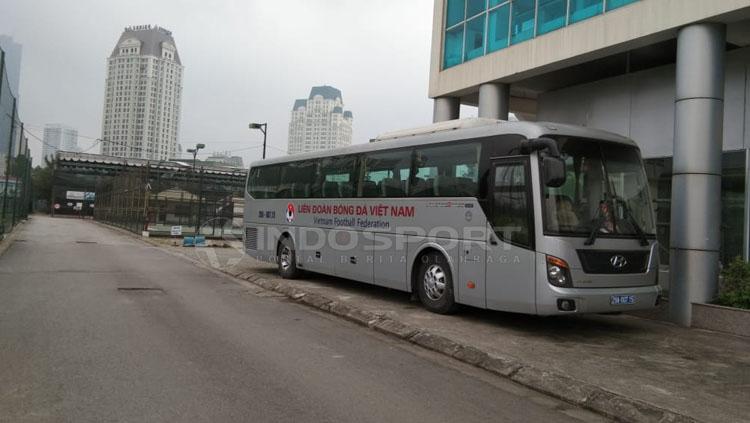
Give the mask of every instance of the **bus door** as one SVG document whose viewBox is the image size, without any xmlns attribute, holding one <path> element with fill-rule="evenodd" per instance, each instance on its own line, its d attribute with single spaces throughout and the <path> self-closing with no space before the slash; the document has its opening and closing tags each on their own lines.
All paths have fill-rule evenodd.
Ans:
<svg viewBox="0 0 750 423">
<path fill-rule="evenodd" d="M 490 190 L 490 214 L 487 221 L 490 226 L 486 260 L 486 298 L 487 308 L 506 311 L 526 313 L 536 313 L 535 300 L 535 261 L 532 190 L 529 157 L 515 157 L 493 160 L 491 168 L 492 174 Z"/>
</svg>

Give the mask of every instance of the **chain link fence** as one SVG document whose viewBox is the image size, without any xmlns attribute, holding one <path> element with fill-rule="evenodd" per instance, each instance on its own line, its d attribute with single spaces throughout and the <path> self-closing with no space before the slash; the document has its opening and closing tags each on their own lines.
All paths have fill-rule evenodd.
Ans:
<svg viewBox="0 0 750 423">
<path fill-rule="evenodd" d="M 245 172 L 228 173 L 200 167 L 195 169 L 148 163 L 144 166 L 128 168 L 111 177 L 98 177 L 95 189 L 95 207 L 93 213 L 95 219 L 136 233 L 148 231 L 151 236 L 171 236 L 173 229 L 183 235 L 192 235 L 198 233 L 210 238 L 241 237 L 244 202 Z"/>
<path fill-rule="evenodd" d="M 31 188 L 31 180 L 32 162 L 23 127 L 18 117 L 16 96 L 12 93 L 5 67 L 5 53 L 0 48 L 0 237 L 11 231 L 14 226 L 22 220 L 27 218 L 32 201 Z"/>
</svg>

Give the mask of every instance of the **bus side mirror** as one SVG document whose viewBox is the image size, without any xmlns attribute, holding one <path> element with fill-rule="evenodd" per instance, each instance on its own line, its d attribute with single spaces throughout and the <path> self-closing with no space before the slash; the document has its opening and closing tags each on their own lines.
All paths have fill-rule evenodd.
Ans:
<svg viewBox="0 0 750 423">
<path fill-rule="evenodd" d="M 564 160 L 558 157 L 544 156 L 542 160 L 542 172 L 545 185 L 549 187 L 556 188 L 561 186 L 565 183 L 566 177 L 565 163 Z"/>
</svg>

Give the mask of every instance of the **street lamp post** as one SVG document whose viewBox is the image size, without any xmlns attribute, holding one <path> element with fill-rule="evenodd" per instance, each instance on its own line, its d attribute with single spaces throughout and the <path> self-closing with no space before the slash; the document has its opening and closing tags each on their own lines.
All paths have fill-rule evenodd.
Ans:
<svg viewBox="0 0 750 423">
<path fill-rule="evenodd" d="M 250 123 L 249 126 L 250 129 L 260 129 L 264 136 L 263 143 L 263 148 L 262 159 L 266 159 L 266 149 L 267 129 L 267 122 L 265 123 Z"/>
<path fill-rule="evenodd" d="M 205 144 L 201 143 L 199 143 L 193 148 L 187 149 L 187 152 L 193 154 L 193 172 L 195 172 L 196 160 L 197 155 L 199 150 L 205 148 Z"/>
<path fill-rule="evenodd" d="M 197 236 L 199 232 L 200 226 L 201 198 L 202 200 L 202 175 L 201 177 L 201 183 L 199 187 L 198 196 L 198 212 L 196 218 L 196 223 L 195 236 Z M 195 148 L 187 149 L 187 152 L 193 154 L 193 174 L 195 174 L 196 166 L 196 158 L 199 150 L 205 148 L 205 144 L 201 143 L 195 144 Z M 192 203 L 191 205 L 191 212 L 192 210 Z"/>
</svg>

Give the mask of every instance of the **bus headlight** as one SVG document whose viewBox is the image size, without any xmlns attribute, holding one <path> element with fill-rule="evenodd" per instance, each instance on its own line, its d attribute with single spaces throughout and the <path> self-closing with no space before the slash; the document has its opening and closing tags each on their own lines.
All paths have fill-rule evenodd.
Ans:
<svg viewBox="0 0 750 423">
<path fill-rule="evenodd" d="M 546 256 L 547 266 L 547 274 L 549 283 L 559 287 L 572 287 L 572 280 L 567 262 L 559 258 L 548 255 Z"/>
</svg>

